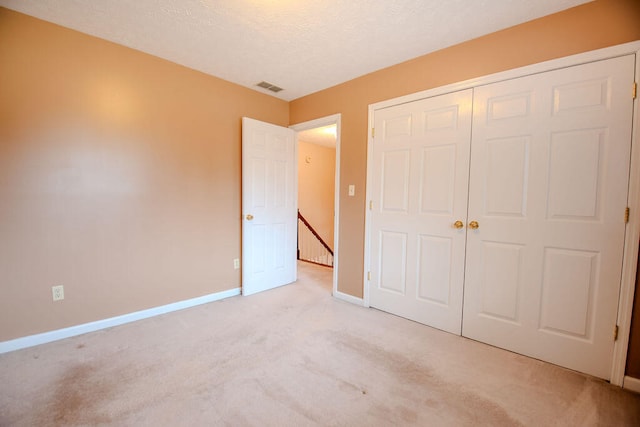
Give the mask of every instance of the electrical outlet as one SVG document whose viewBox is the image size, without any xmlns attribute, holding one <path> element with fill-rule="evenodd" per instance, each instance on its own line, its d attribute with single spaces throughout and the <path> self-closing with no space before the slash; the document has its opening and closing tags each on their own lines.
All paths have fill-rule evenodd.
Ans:
<svg viewBox="0 0 640 427">
<path fill-rule="evenodd" d="M 54 286 L 52 287 L 52 291 L 53 301 L 63 300 L 64 298 L 64 289 L 63 285 L 57 285 L 59 286 Z"/>
<path fill-rule="evenodd" d="M 234 265 L 234 269 L 239 269 L 240 267 L 240 260 L 236 258 L 236 259 L 233 260 Z"/>
</svg>

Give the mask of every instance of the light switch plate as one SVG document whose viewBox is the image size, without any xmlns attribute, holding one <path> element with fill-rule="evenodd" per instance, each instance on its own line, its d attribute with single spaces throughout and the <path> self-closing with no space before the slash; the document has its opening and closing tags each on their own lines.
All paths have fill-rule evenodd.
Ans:
<svg viewBox="0 0 640 427">
<path fill-rule="evenodd" d="M 349 185 L 348 188 L 348 195 L 350 196 L 354 196 L 355 194 L 355 185 Z"/>
</svg>

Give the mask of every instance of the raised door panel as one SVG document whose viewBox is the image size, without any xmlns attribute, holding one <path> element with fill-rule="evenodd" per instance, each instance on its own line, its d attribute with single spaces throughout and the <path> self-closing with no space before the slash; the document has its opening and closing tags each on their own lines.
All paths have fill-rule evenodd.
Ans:
<svg viewBox="0 0 640 427">
<path fill-rule="evenodd" d="M 407 148 L 406 150 L 399 150 L 387 151 L 382 154 L 381 172 L 381 181 L 380 192 L 381 208 L 384 212 L 395 213 L 408 213 L 409 205 L 409 182 L 410 160 L 411 152 Z"/>
<path fill-rule="evenodd" d="M 404 296 L 406 292 L 407 264 L 407 233 L 402 233 L 390 231 L 381 231 L 379 235 L 379 244 L 380 250 L 378 264 L 380 269 L 379 274 L 379 288 L 385 291 L 397 293 Z"/>
<path fill-rule="evenodd" d="M 420 170 L 420 214 L 426 215 L 430 214 L 453 215 L 456 178 L 456 144 L 445 145 L 432 147 L 425 147 L 422 151 Z"/>
<path fill-rule="evenodd" d="M 526 205 L 528 190 L 530 137 L 525 137 L 515 137 L 496 139 L 486 141 L 485 196 L 484 214 L 488 216 L 526 217 Z"/>
<path fill-rule="evenodd" d="M 420 235 L 418 245 L 417 288 L 417 298 L 427 302 L 448 306 L 450 298 L 452 273 L 451 269 L 452 265 L 452 239 L 438 236 Z"/>
<path fill-rule="evenodd" d="M 542 282 L 542 298 L 539 316 L 540 320 L 539 329 L 549 333 L 562 335 L 568 338 L 576 338 L 586 340 L 591 340 L 593 333 L 594 296 L 597 290 L 599 280 L 597 272 L 599 268 L 600 258 L 598 253 L 554 248 L 545 248 Z M 571 310 L 566 309 L 571 306 Z"/>
<path fill-rule="evenodd" d="M 552 133 L 550 140 L 547 218 L 552 219 L 581 220 L 598 220 L 600 215 L 600 206 L 602 199 L 601 189 L 604 161 L 601 157 L 608 149 L 603 145 L 606 140 L 606 129 L 595 129 L 577 130 Z"/>
<path fill-rule="evenodd" d="M 520 311 L 519 296 L 521 292 L 523 276 L 523 245 L 519 245 L 489 242 L 484 242 L 482 251 L 480 255 L 483 268 L 481 286 L 481 304 L 480 315 L 491 318 L 496 321 L 516 324 L 520 322 L 519 309 Z"/>
</svg>

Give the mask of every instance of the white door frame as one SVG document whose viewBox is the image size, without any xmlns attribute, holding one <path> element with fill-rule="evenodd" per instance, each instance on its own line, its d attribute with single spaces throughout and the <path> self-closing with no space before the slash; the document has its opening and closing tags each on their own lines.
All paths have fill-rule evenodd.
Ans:
<svg viewBox="0 0 640 427">
<path fill-rule="evenodd" d="M 624 251 L 617 322 L 619 330 L 618 338 L 614 345 L 614 351 L 610 382 L 615 385 L 623 386 L 629 340 L 640 236 L 640 96 L 634 102 L 631 162 L 628 202 L 631 212 L 630 220 L 626 227 Z M 640 40 L 619 45 L 548 61 L 464 81 L 392 99 L 369 105 L 368 124 L 369 130 L 367 158 L 367 201 L 372 199 L 370 184 L 373 172 L 372 151 L 374 116 L 376 110 L 421 99 L 492 83 L 600 60 L 632 54 L 636 54 L 636 70 L 635 81 L 640 83 Z M 369 307 L 369 282 L 367 278 L 371 267 L 370 250 L 370 227 L 371 217 L 370 210 L 366 208 L 365 219 L 365 258 L 363 275 L 364 305 Z M 630 86 L 629 94 L 630 98 L 633 90 Z"/>
<path fill-rule="evenodd" d="M 340 165 L 340 151 L 341 129 L 341 113 L 288 126 L 296 132 L 295 136 L 296 154 L 298 151 L 298 133 L 307 130 L 336 124 L 336 139 L 335 162 L 335 175 L 334 198 L 334 246 L 333 250 L 334 254 L 333 259 L 333 289 L 332 294 L 338 298 L 340 294 L 337 290 L 339 242 L 339 225 Z M 298 177 L 296 173 L 296 184 Z"/>
</svg>

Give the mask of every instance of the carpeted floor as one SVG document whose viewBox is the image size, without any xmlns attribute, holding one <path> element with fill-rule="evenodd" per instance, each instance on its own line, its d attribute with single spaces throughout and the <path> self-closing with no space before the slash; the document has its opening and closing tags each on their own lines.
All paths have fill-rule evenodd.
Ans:
<svg viewBox="0 0 640 427">
<path fill-rule="evenodd" d="M 443 332 L 372 309 L 361 308 L 330 297 L 331 269 L 300 263 L 298 283 L 248 297 L 237 297 L 49 344 L 0 355 L 0 426 L 209 426 L 216 425 L 293 426 L 316 425 L 343 426 L 386 426 L 395 425 L 454 426 L 488 425 L 495 426 L 640 426 L 640 397 L 596 379 Z"/>
</svg>

